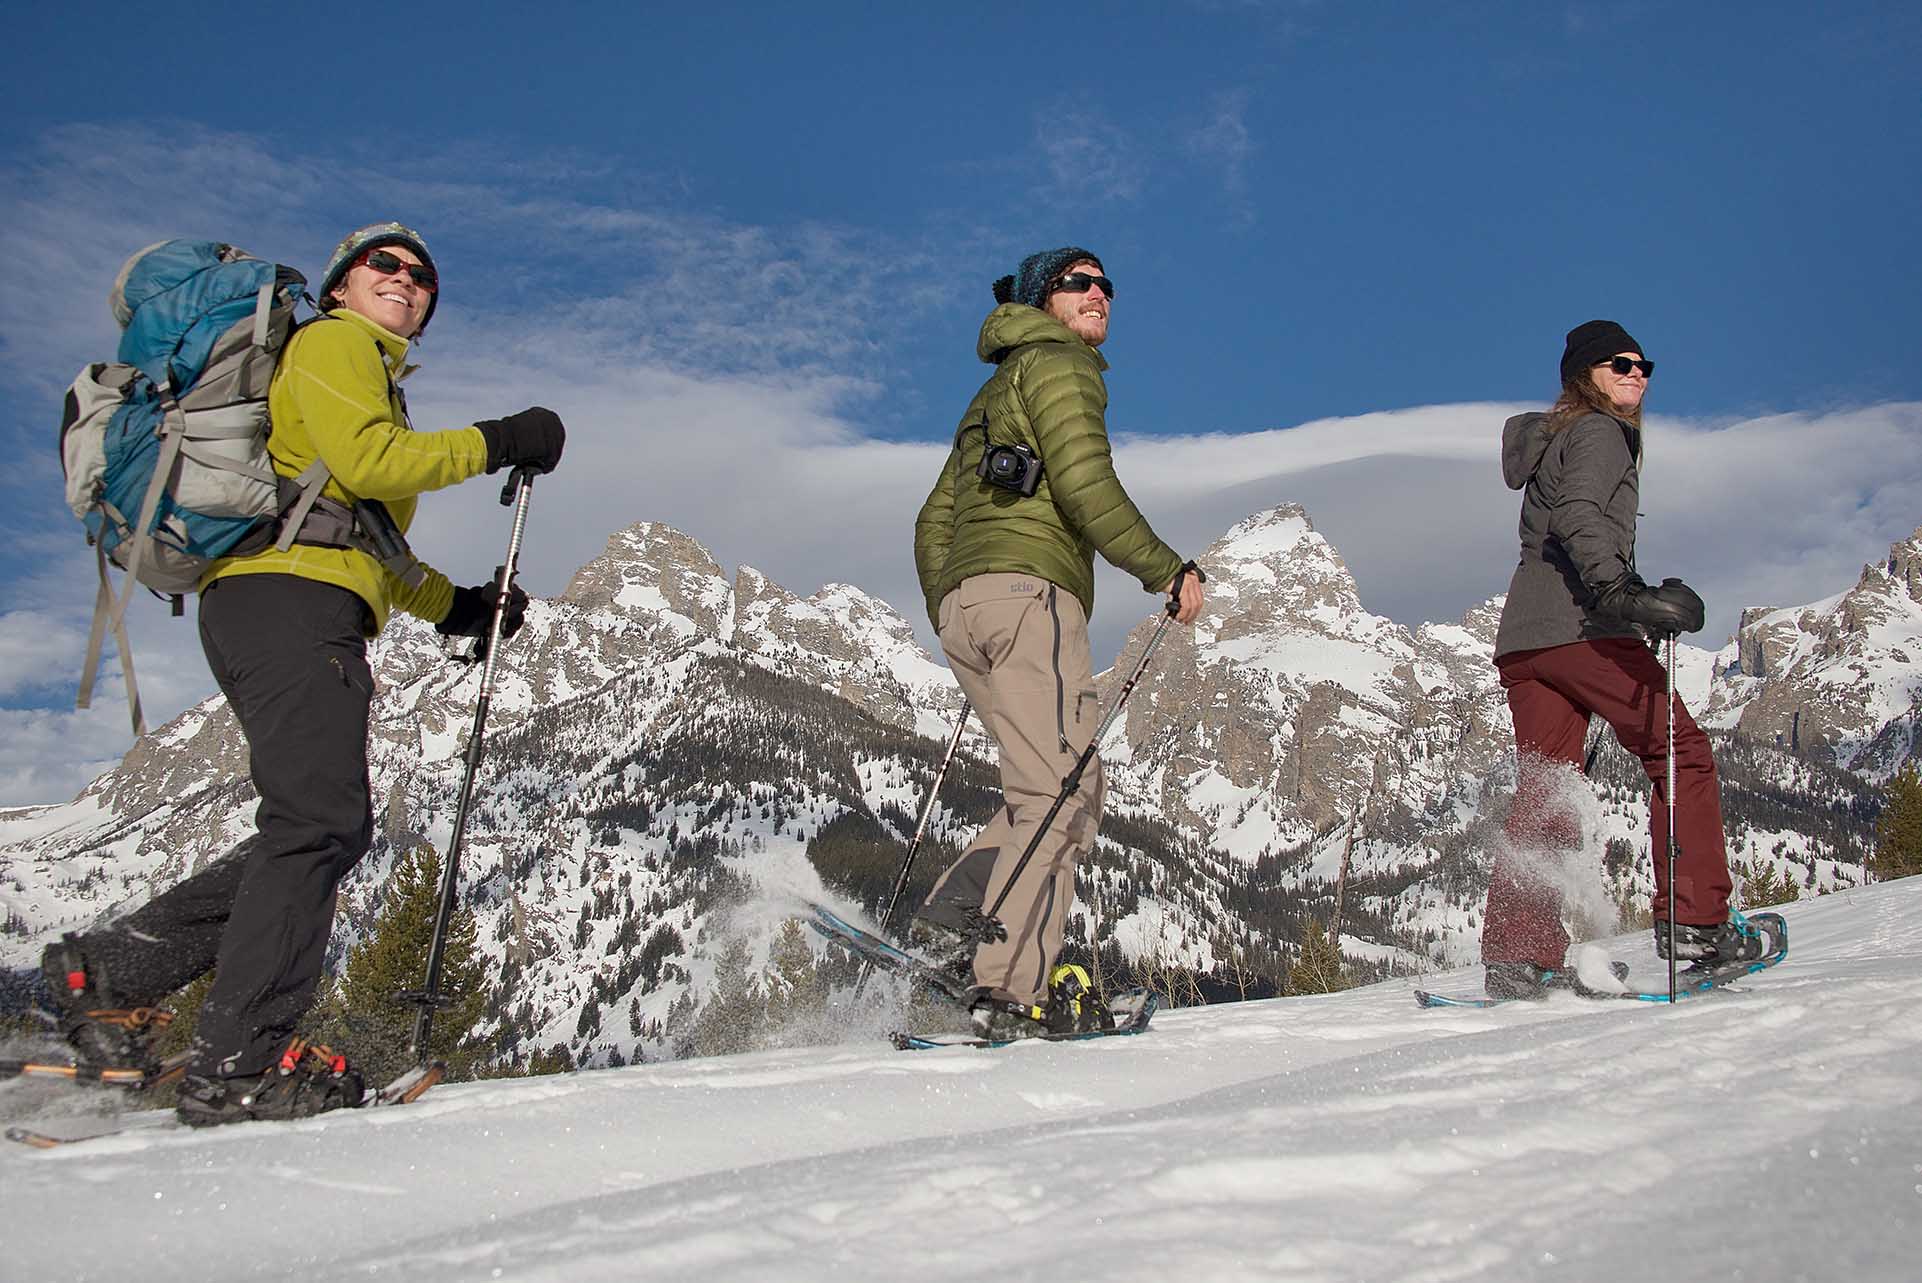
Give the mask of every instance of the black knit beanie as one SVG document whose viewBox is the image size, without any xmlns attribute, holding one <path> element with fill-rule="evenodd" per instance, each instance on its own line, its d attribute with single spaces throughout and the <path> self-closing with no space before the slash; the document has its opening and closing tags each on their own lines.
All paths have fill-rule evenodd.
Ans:
<svg viewBox="0 0 1922 1283">
<path fill-rule="evenodd" d="M 1070 246 L 1033 253 L 1022 261 L 1015 275 L 1001 277 L 993 283 L 992 290 L 997 303 L 1018 302 L 1038 309 L 1045 308 L 1049 288 L 1067 267 L 1077 262 L 1092 262 L 1105 275 L 1105 268 L 1097 256 L 1084 248 Z"/>
<path fill-rule="evenodd" d="M 1633 351 L 1647 357 L 1645 349 L 1615 321 L 1598 319 L 1585 322 L 1567 333 L 1565 350 L 1560 365 L 1561 378 L 1565 384 L 1592 366 L 1620 353 Z"/>
</svg>

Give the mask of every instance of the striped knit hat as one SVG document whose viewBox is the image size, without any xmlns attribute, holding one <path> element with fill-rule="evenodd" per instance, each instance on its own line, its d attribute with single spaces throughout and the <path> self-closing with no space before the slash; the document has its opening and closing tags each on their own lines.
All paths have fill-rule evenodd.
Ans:
<svg viewBox="0 0 1922 1283">
<path fill-rule="evenodd" d="M 438 270 L 432 256 L 418 232 L 400 223 L 389 221 L 366 226 L 351 233 L 335 248 L 321 279 L 315 300 L 324 309 L 329 295 L 338 287 L 355 260 L 367 250 L 386 245 L 401 245 L 413 251 L 424 266 Z M 417 333 L 424 332 L 438 302 L 439 294 L 439 290 L 429 293 L 427 310 Z"/>
</svg>

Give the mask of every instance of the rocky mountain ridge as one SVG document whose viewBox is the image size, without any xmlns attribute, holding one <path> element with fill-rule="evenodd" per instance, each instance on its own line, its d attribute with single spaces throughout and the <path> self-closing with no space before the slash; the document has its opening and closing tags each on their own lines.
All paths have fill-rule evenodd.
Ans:
<svg viewBox="0 0 1922 1283">
<path fill-rule="evenodd" d="M 517 1049 L 566 1046 L 579 1058 L 660 1054 L 669 1020 L 707 995 L 730 941 L 765 961 L 785 900 L 823 893 L 862 898 L 851 870 L 895 863 L 960 700 L 949 675 L 889 605 L 846 584 L 799 597 L 745 565 L 731 579 L 695 539 L 646 521 L 616 533 L 555 599 L 532 603 L 526 628 L 504 652 L 462 884 L 498 970 L 494 1034 Z M 1238 522 L 1200 558 L 1213 577 L 1206 612 L 1193 631 L 1173 627 L 1102 752 L 1113 780 L 1101 851 L 1080 876 L 1070 937 L 1114 964 L 1283 970 L 1308 917 L 1328 917 L 1334 882 L 1348 866 L 1342 946 L 1352 961 L 1413 970 L 1472 954 L 1488 838 L 1512 751 L 1506 711 L 1489 659 L 1500 600 L 1414 631 L 1366 611 L 1348 569 L 1298 505 L 1285 505 Z M 1842 596 L 1791 610 L 1752 611 L 1721 653 L 1684 647 L 1684 694 L 1708 723 L 1744 740 L 1724 792 L 1743 869 L 1813 891 L 1858 881 L 1865 787 L 1914 752 L 1920 530 Z M 247 834 L 253 801 L 236 724 L 216 699 L 158 729 L 72 802 L 0 817 L 0 962 L 24 966 L 48 936 L 168 884 Z M 396 852 L 448 836 L 479 674 L 449 662 L 432 628 L 401 619 L 374 646 L 378 691 L 370 751 L 381 823 L 375 849 L 345 887 L 337 951 L 371 919 Z M 1643 819 L 1647 786 L 1629 764 L 1602 754 L 1587 847 L 1612 852 L 1607 894 L 1627 904 L 1646 892 Z M 933 829 L 937 841 L 960 841 L 993 805 L 992 775 L 977 761 L 951 777 Z M 1132 632 L 1103 687 L 1131 670 L 1153 622 Z"/>
</svg>

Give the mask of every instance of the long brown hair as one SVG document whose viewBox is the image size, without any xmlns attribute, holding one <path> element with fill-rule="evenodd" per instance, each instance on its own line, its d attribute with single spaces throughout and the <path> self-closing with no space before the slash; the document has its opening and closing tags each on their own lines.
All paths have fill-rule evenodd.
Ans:
<svg viewBox="0 0 1922 1283">
<path fill-rule="evenodd" d="M 1560 395 L 1550 410 L 1546 429 L 1552 433 L 1568 426 L 1590 412 L 1601 413 L 1628 424 L 1639 431 L 1642 417 L 1642 401 L 1629 411 L 1618 408 L 1592 380 L 1592 367 L 1580 371 L 1564 381 Z"/>
</svg>

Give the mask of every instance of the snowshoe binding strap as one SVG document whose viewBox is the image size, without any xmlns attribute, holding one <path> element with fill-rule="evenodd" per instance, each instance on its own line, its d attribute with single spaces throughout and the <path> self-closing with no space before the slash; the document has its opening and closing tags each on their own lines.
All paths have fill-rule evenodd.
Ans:
<svg viewBox="0 0 1922 1283">
<path fill-rule="evenodd" d="M 1077 964 L 1058 964 L 1051 973 L 1046 1011 L 1041 1015 L 1051 1033 L 1086 1032 L 1115 1028 L 1115 1018 L 1095 991 L 1088 971 Z"/>
<path fill-rule="evenodd" d="M 168 1009 L 156 1007 L 87 1009 L 78 1013 L 88 1021 L 115 1026 L 134 1034 L 152 1034 L 165 1029 L 174 1020 L 174 1013 Z"/>
<path fill-rule="evenodd" d="M 313 1065 L 307 1071 L 311 1073 L 321 1073 L 337 1079 L 349 1071 L 348 1059 L 327 1046 L 296 1037 L 289 1044 L 277 1063 L 276 1070 L 281 1075 L 290 1075 L 300 1071 L 304 1061 L 312 1061 Z"/>
</svg>

